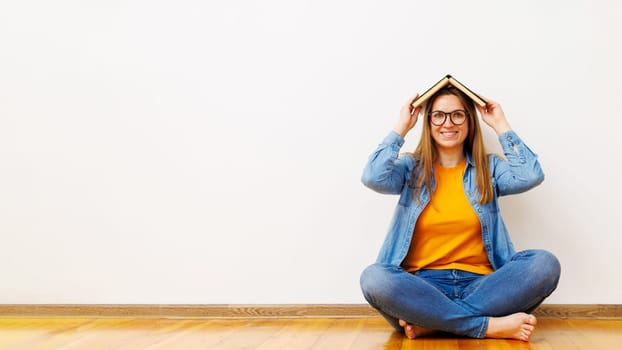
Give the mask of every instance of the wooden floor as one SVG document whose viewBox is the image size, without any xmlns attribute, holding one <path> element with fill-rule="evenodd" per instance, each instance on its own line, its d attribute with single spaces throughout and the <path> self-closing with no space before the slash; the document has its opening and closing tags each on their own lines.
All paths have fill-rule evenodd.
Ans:
<svg viewBox="0 0 622 350">
<path fill-rule="evenodd" d="M 314 349 L 338 350 L 343 349 L 480 349 L 622 349 L 622 320 L 540 319 L 538 327 L 530 343 L 506 340 L 486 340 L 451 338 L 425 338 L 410 341 L 391 329 L 381 317 L 363 318 L 273 319 L 75 319 L 64 318 L 46 319 L 17 318 L 13 319 L 0 319 L 0 350 L 71 349 L 119 349 L 178 349 L 182 350 L 203 349 L 277 349 L 281 350 Z"/>
</svg>

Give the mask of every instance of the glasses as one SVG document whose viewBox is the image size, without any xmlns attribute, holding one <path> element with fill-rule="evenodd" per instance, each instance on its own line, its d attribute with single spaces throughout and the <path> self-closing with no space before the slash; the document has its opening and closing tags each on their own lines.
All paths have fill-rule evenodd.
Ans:
<svg viewBox="0 0 622 350">
<path fill-rule="evenodd" d="M 470 114 L 464 110 L 456 110 L 451 112 L 435 111 L 430 112 L 429 115 L 430 121 L 433 125 L 438 126 L 442 126 L 446 121 L 448 115 L 451 121 L 455 125 L 461 125 L 465 122 L 467 117 Z"/>
</svg>

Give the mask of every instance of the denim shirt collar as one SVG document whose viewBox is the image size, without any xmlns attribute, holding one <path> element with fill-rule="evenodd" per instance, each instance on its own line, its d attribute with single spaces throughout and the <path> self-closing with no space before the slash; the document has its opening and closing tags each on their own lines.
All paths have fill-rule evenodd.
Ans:
<svg viewBox="0 0 622 350">
<path fill-rule="evenodd" d="M 466 161 L 468 166 L 475 166 L 474 162 L 470 153 L 466 152 L 465 151 Z"/>
</svg>

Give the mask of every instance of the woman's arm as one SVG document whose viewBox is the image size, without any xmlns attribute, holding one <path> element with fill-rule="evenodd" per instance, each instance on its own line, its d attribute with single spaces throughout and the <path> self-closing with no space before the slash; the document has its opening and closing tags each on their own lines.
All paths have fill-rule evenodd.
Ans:
<svg viewBox="0 0 622 350">
<path fill-rule="evenodd" d="M 362 177 L 362 181 L 364 185 L 380 193 L 393 194 L 399 194 L 408 180 L 414 163 L 413 158 L 409 156 L 399 157 L 399 151 L 404 143 L 404 136 L 415 126 L 421 107 L 413 108 L 411 102 L 419 96 L 417 95 L 412 98 L 402 107 L 398 121 L 392 132 L 387 136 L 369 158 L 364 170 Z"/>
<path fill-rule="evenodd" d="M 489 126 L 499 135 L 500 135 L 507 131 L 512 130 L 499 103 L 486 98 L 487 103 L 486 108 L 476 105 L 482 117 L 482 120 Z"/>
<path fill-rule="evenodd" d="M 510 130 L 499 135 L 499 140 L 503 149 L 506 160 L 501 159 L 495 156 L 491 160 L 493 164 L 491 164 L 492 177 L 494 178 L 499 196 L 504 195 L 514 194 L 526 191 L 540 184 L 544 179 L 544 174 L 536 155 L 520 138 L 514 131 Z"/>
<path fill-rule="evenodd" d="M 389 194 L 399 194 L 410 177 L 410 172 L 414 163 L 412 157 L 408 156 L 399 157 L 399 151 L 405 140 L 395 131 L 391 131 L 377 148 L 370 156 L 363 172 L 362 179 L 363 184 L 369 188 L 380 193 Z"/>
<path fill-rule="evenodd" d="M 536 186 L 544 180 L 544 175 L 537 158 L 537 155 L 529 149 L 511 128 L 500 105 L 487 98 L 488 104 L 486 109 L 478 106 L 481 115 L 485 123 L 495 130 L 499 138 L 506 160 L 495 157 L 491 157 L 491 174 L 496 185 L 498 195 L 505 195 L 523 192 Z"/>
</svg>

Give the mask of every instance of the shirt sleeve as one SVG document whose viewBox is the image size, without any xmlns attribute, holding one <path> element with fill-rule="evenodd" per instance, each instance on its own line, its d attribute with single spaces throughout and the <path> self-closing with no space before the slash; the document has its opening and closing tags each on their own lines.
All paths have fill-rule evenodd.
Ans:
<svg viewBox="0 0 622 350">
<path fill-rule="evenodd" d="M 362 179 L 363 184 L 374 191 L 385 194 L 400 194 L 410 177 L 410 172 L 415 160 L 410 156 L 399 156 L 399 152 L 404 143 L 404 139 L 396 131 L 391 131 L 376 149 L 369 157 L 363 172 Z"/>
<path fill-rule="evenodd" d="M 542 170 L 536 154 L 532 151 L 527 146 L 514 131 L 510 130 L 498 136 L 505 156 L 505 160 L 498 157 L 494 157 L 492 170 L 493 180 L 495 183 L 498 195 L 506 195 L 520 193 L 528 190 L 540 184 L 544 179 L 544 174 Z"/>
</svg>

